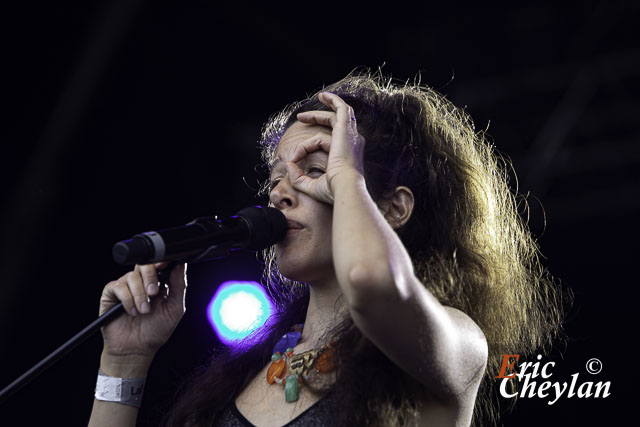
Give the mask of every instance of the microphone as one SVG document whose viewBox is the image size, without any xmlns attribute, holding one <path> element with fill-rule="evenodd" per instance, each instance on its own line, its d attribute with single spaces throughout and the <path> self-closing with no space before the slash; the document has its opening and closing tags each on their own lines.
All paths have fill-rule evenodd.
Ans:
<svg viewBox="0 0 640 427">
<path fill-rule="evenodd" d="M 240 249 L 259 250 L 264 249 L 284 239 L 288 226 L 285 215 L 275 208 L 255 206 L 243 209 L 230 218 L 220 220 L 215 216 L 197 218 L 185 225 L 157 231 L 152 231 L 134 235 L 131 239 L 118 242 L 112 248 L 113 259 L 120 265 L 146 264 L 164 261 L 196 262 L 224 257 L 234 250 Z"/>
</svg>

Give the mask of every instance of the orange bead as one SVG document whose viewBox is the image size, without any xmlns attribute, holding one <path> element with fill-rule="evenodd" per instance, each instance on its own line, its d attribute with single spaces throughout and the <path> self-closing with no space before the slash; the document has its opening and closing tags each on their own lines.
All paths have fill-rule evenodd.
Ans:
<svg viewBox="0 0 640 427">
<path fill-rule="evenodd" d="M 267 374 L 267 382 L 272 385 L 275 381 L 274 377 L 281 378 L 284 376 L 286 365 L 285 361 L 283 359 L 279 359 L 272 362 L 268 369 Z"/>
<path fill-rule="evenodd" d="M 336 369 L 335 350 L 332 348 L 328 348 L 317 358 L 315 364 L 315 368 L 318 372 L 323 373 L 327 373 L 331 372 Z"/>
</svg>

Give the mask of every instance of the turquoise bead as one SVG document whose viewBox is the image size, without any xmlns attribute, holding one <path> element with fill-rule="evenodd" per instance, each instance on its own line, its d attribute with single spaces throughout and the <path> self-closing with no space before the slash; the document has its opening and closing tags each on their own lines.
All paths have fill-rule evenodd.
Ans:
<svg viewBox="0 0 640 427">
<path fill-rule="evenodd" d="M 298 400 L 298 374 L 293 374 L 286 377 L 285 390 L 285 396 L 286 402 L 294 402 Z"/>
</svg>

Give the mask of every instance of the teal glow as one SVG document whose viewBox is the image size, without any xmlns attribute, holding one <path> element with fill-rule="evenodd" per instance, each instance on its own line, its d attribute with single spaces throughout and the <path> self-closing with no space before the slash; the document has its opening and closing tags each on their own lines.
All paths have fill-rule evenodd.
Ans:
<svg viewBox="0 0 640 427">
<path fill-rule="evenodd" d="M 220 285 L 207 308 L 207 317 L 219 340 L 228 345 L 232 345 L 238 343 L 256 329 L 262 327 L 273 311 L 273 306 L 263 287 L 255 282 L 228 281 Z"/>
</svg>

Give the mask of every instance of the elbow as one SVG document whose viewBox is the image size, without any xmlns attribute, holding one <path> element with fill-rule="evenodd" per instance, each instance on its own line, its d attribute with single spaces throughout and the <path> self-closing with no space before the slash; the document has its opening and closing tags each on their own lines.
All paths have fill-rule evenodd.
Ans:
<svg viewBox="0 0 640 427">
<path fill-rule="evenodd" d="M 479 327 L 476 335 L 474 345 L 473 345 L 475 357 L 474 359 L 476 368 L 476 372 L 474 376 L 474 380 L 481 381 L 483 377 L 487 367 L 488 363 L 488 358 L 489 354 L 488 343 L 485 336 Z"/>
<path fill-rule="evenodd" d="M 464 381 L 456 384 L 455 390 L 451 398 L 455 399 L 462 399 L 462 401 L 468 401 L 469 396 L 472 396 L 474 401 L 477 396 L 478 390 L 483 379 L 486 371 L 488 360 L 488 347 L 486 341 L 480 341 L 467 348 L 465 353 L 462 359 L 466 362 L 466 376 Z"/>
<path fill-rule="evenodd" d="M 460 377 L 466 380 L 458 385 L 456 396 L 467 396 L 471 394 L 475 395 L 487 369 L 489 352 L 488 343 L 485 336 L 477 325 L 473 323 L 470 328 L 461 340 L 462 341 L 458 347 L 458 351 L 460 364 L 456 373 L 465 373 Z"/>
<path fill-rule="evenodd" d="M 348 288 L 348 292 L 345 292 L 349 306 L 353 309 L 362 312 L 374 302 L 383 300 L 387 301 L 397 295 L 397 288 L 395 285 L 393 272 L 387 263 L 382 262 L 378 263 L 358 263 L 350 269 L 347 276 Z"/>
</svg>

